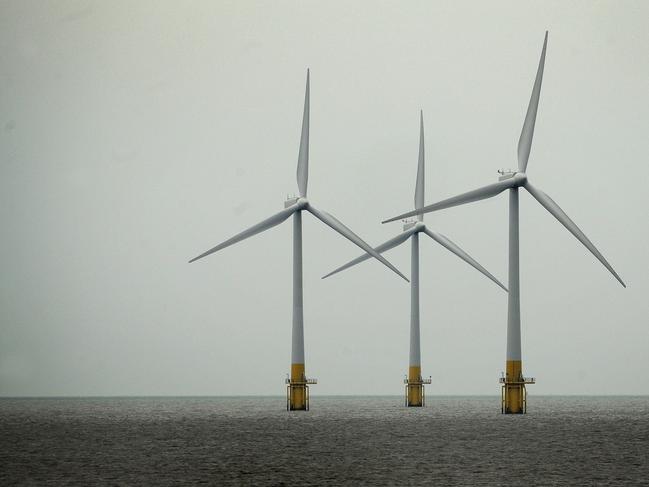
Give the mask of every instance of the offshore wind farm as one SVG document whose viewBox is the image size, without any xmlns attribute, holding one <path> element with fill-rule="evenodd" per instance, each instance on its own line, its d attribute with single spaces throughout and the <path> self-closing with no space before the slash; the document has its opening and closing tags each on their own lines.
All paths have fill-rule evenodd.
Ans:
<svg viewBox="0 0 649 487">
<path fill-rule="evenodd" d="M 0 3 L 0 209 L 3 227 L 0 288 L 0 485 L 645 485 L 649 474 L 649 252 L 649 194 L 641 189 L 649 178 L 649 57 L 648 2 L 546 2 L 298 2 L 122 2 L 5 0 Z"/>
<path fill-rule="evenodd" d="M 535 383 L 535 379 L 525 377 L 522 371 L 519 243 L 519 188 L 524 188 L 595 256 L 623 287 L 627 286 L 617 273 L 595 246 L 559 206 L 549 196 L 529 182 L 526 172 L 531 149 L 542 84 L 548 38 L 548 32 L 546 31 L 541 54 L 530 100 L 518 144 L 518 170 L 504 169 L 499 171 L 500 176 L 498 182 L 428 205 L 386 220 L 384 223 L 477 201 L 495 196 L 509 189 L 509 250 L 507 336 L 506 359 L 506 371 L 501 379 L 502 387 L 502 412 L 508 414 L 525 413 L 527 409 L 527 399 L 526 385 Z"/>
</svg>

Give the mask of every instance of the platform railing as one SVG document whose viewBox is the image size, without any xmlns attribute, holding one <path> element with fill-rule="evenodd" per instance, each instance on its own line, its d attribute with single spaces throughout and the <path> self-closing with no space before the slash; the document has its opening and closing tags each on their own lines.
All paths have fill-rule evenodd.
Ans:
<svg viewBox="0 0 649 487">
<path fill-rule="evenodd" d="M 313 378 L 304 378 L 301 380 L 295 380 L 288 378 L 285 379 L 285 384 L 292 385 L 290 384 L 297 385 L 312 385 L 317 384 L 317 379 Z"/>
<path fill-rule="evenodd" d="M 411 380 L 406 377 L 405 379 L 404 377 L 404 384 L 418 385 L 427 384 L 431 384 L 432 382 L 432 377 L 428 376 L 430 377 L 426 379 L 421 378 L 418 380 Z"/>
<path fill-rule="evenodd" d="M 502 376 L 499 379 L 499 383 L 504 384 L 535 384 L 536 380 L 534 377 L 522 377 L 518 380 L 507 379 L 509 378 Z"/>
</svg>

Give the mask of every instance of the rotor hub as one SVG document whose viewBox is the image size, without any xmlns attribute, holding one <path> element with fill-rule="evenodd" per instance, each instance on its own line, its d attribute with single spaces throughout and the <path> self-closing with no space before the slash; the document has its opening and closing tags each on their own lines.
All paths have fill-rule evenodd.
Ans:
<svg viewBox="0 0 649 487">
<path fill-rule="evenodd" d="M 287 208 L 297 205 L 299 205 L 301 209 L 302 208 L 306 207 L 308 205 L 308 201 L 305 197 L 297 196 L 287 196 L 287 198 L 284 203 L 284 207 Z"/>
<path fill-rule="evenodd" d="M 527 180 L 527 176 L 525 172 L 520 172 L 515 170 L 509 169 L 502 169 L 498 171 L 500 175 L 498 179 L 499 182 L 510 180 L 514 180 L 511 187 L 517 187 L 524 186 Z"/>
<path fill-rule="evenodd" d="M 406 231 L 411 229 L 414 228 L 418 231 L 423 231 L 425 228 L 425 224 L 422 222 L 418 220 L 412 219 L 406 219 L 408 220 L 404 220 L 403 231 Z"/>
</svg>

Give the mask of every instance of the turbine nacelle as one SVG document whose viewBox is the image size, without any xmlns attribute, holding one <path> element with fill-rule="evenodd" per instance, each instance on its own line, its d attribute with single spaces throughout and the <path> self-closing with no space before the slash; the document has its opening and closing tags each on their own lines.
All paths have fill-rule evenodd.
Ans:
<svg viewBox="0 0 649 487">
<path fill-rule="evenodd" d="M 296 211 L 304 209 L 308 206 L 309 202 L 305 197 L 289 197 L 284 203 L 284 208 L 292 208 Z"/>
<path fill-rule="evenodd" d="M 498 182 L 507 181 L 512 185 L 509 187 L 517 187 L 524 186 L 527 180 L 527 176 L 524 172 L 520 172 L 512 169 L 502 169 L 497 171 L 500 175 L 498 178 Z"/>
<path fill-rule="evenodd" d="M 425 224 L 421 221 L 413 219 L 408 219 L 403 221 L 404 222 L 403 229 L 404 232 L 409 230 L 412 232 L 417 233 L 425 230 Z"/>
</svg>

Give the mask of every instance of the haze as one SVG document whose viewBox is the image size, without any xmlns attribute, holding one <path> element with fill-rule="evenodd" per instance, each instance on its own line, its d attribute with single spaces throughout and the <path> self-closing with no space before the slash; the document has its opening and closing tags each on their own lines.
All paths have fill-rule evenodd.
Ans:
<svg viewBox="0 0 649 487">
<path fill-rule="evenodd" d="M 648 158 L 649 6 L 646 2 L 326 2 L 171 2 L 1 1 L 0 10 L 0 213 L 2 220 L 0 298 L 0 395 L 281 395 L 290 365 L 291 301 L 291 222 L 190 265 L 187 260 L 282 208 L 287 194 L 297 194 L 295 174 L 307 66 L 312 70 L 309 196 L 374 245 L 401 232 L 399 224 L 380 225 L 380 220 L 413 209 L 420 108 L 425 112 L 427 203 L 498 180 L 497 169 L 516 167 L 516 148 L 546 29 L 550 31 L 544 81 L 527 174 L 568 213 L 628 283 L 624 290 L 605 268 L 527 193 L 521 195 L 521 280 L 523 364 L 525 373 L 538 379 L 529 394 L 649 394 Z M 304 284 L 306 372 L 320 381 L 311 394 L 402 394 L 408 356 L 409 285 L 374 260 L 322 281 L 320 277 L 359 254 L 357 248 L 306 214 L 304 218 Z M 506 293 L 428 238 L 421 241 L 422 374 L 434 378 L 426 394 L 499 394 L 498 378 L 505 361 Z M 507 275 L 507 195 L 425 216 L 427 226 L 450 237 L 505 283 Z M 409 275 L 409 248 L 400 247 L 385 256 Z"/>
</svg>

